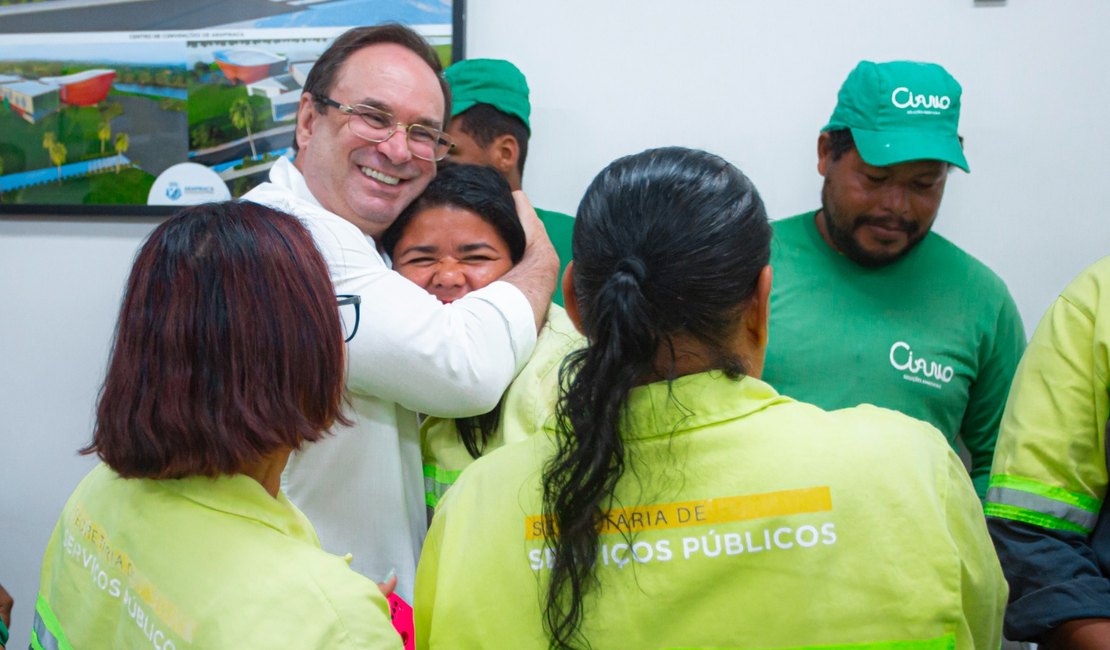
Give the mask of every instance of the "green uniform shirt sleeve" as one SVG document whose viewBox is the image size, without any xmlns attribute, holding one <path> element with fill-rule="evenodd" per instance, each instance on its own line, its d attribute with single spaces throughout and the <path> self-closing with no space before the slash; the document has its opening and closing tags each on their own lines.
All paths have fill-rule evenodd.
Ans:
<svg viewBox="0 0 1110 650">
<path fill-rule="evenodd" d="M 552 301 L 561 307 L 565 306 L 562 288 L 562 276 L 572 258 L 572 239 L 574 224 L 574 217 L 562 213 L 535 208 L 538 216 L 543 224 L 560 261 L 559 275 Z"/>
<path fill-rule="evenodd" d="M 970 455 L 971 463 L 970 474 L 979 498 L 983 499 L 987 492 L 991 467 L 1000 424 L 1011 382 L 1025 347 L 1026 340 L 1022 321 L 1011 296 L 1007 292 L 1001 305 L 995 327 L 987 329 L 986 336 L 993 337 L 981 346 L 980 370 L 969 389 L 968 402 L 959 434 Z"/>
</svg>

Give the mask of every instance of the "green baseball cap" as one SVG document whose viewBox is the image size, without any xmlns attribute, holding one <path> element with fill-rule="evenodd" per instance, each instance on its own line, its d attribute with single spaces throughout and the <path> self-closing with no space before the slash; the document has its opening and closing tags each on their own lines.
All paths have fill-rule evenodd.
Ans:
<svg viewBox="0 0 1110 650">
<path fill-rule="evenodd" d="M 453 64 L 446 69 L 445 76 L 452 93 L 452 118 L 479 103 L 488 104 L 502 112 L 519 118 L 530 131 L 530 113 L 529 90 L 525 76 L 517 67 L 508 61 L 497 59 L 466 59 Z"/>
<path fill-rule="evenodd" d="M 950 163 L 968 172 L 969 168 L 958 135 L 961 86 L 945 69 L 937 64 L 907 61 L 879 63 L 862 60 L 848 76 L 838 93 L 838 102 L 828 123 L 821 131 L 850 129 L 860 157 L 870 165 L 885 166 L 913 160 L 938 160 Z"/>
</svg>

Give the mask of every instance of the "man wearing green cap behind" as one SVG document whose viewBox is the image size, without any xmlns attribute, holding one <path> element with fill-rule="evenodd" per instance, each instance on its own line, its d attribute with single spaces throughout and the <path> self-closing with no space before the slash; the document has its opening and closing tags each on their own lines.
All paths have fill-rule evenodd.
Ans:
<svg viewBox="0 0 1110 650">
<path fill-rule="evenodd" d="M 455 142 L 448 159 L 457 162 L 492 166 L 504 176 L 513 190 L 520 190 L 531 131 L 529 89 L 525 76 L 517 67 L 508 61 L 497 59 L 468 59 L 453 64 L 444 72 L 452 93 L 452 118 L 447 132 Z M 571 215 L 535 208 L 560 259 L 560 277 L 571 258 L 571 241 L 574 221 Z M 553 297 L 553 302 L 563 307 L 561 282 Z"/>
<path fill-rule="evenodd" d="M 824 177 L 820 209 L 775 222 L 771 335 L 763 378 L 787 395 L 831 409 L 867 403 L 894 409 L 934 424 L 955 448 L 959 437 L 969 453 L 971 478 L 981 499 L 985 494 L 998 427 L 1012 377 L 1026 341 L 1017 308 L 1003 281 L 979 261 L 932 231 L 951 167 L 969 171 L 958 132 L 961 86 L 945 69 L 935 64 L 900 61 L 885 63 L 861 62 L 849 75 L 839 93 L 837 106 L 818 139 L 818 172 Z"/>
</svg>

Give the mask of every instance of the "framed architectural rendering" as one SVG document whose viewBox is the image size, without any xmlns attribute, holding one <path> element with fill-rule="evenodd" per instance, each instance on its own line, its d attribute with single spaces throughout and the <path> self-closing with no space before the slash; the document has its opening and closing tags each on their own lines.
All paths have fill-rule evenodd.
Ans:
<svg viewBox="0 0 1110 650">
<path fill-rule="evenodd" d="M 0 214 L 72 214 L 137 215 L 169 213 L 177 206 L 240 196 L 263 179 L 277 158 L 291 154 L 296 109 L 305 77 L 316 59 L 336 36 L 352 26 L 398 21 L 421 33 L 437 49 L 445 66 L 463 56 L 464 0 L 79 0 L 0 0 Z"/>
</svg>

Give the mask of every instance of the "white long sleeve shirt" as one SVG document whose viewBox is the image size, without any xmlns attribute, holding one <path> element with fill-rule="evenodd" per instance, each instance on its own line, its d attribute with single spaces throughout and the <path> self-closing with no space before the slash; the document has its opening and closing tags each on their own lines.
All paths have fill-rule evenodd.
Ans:
<svg viewBox="0 0 1110 650">
<path fill-rule="evenodd" d="M 258 186 L 242 197 L 299 217 L 310 232 L 328 264 L 336 293 L 362 296 L 360 329 L 347 346 L 350 427 L 336 426 L 330 436 L 292 455 L 282 480 L 283 492 L 311 519 L 324 549 L 337 554 L 353 553 L 352 568 L 374 580 L 381 581 L 392 568 L 398 575 L 397 593 L 411 604 L 416 565 L 427 528 L 417 412 L 449 418 L 478 414 L 490 410 L 530 356 L 536 340 L 533 312 L 524 294 L 511 284 L 497 281 L 447 306 L 391 269 L 371 239 L 350 222 L 322 207 L 310 192 L 301 173 L 283 157 L 271 169 L 269 182 Z"/>
</svg>

